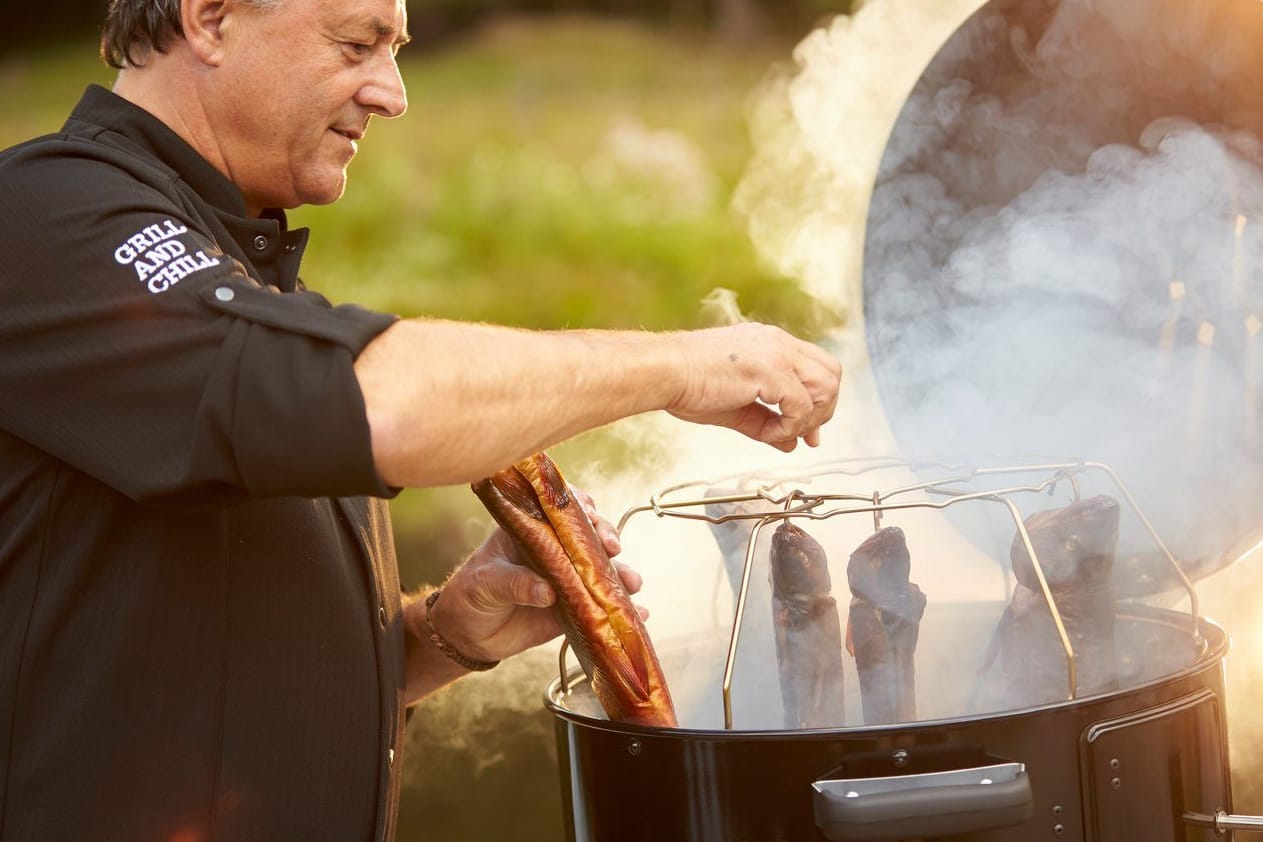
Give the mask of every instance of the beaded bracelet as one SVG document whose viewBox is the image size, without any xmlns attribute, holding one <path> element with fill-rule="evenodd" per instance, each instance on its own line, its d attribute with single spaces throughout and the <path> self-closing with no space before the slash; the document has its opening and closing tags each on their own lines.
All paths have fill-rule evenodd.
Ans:
<svg viewBox="0 0 1263 842">
<path fill-rule="evenodd" d="M 441 589 L 436 589 L 425 599 L 426 611 L 426 623 L 430 633 L 430 639 L 444 655 L 466 669 L 473 671 L 487 671 L 500 664 L 499 660 L 487 662 L 473 659 L 461 653 L 446 642 L 436 630 L 431 619 L 431 612 L 441 593 Z"/>
</svg>

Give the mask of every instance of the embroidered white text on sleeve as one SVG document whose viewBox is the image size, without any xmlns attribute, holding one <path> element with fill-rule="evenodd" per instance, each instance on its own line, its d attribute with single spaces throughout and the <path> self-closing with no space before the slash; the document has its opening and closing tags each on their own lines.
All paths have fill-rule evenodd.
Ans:
<svg viewBox="0 0 1263 842">
<path fill-rule="evenodd" d="M 114 250 L 114 258 L 119 264 L 132 266 L 141 282 L 145 283 L 151 293 L 160 293 L 192 274 L 207 268 L 219 265 L 221 259 L 207 255 L 202 248 L 191 254 L 183 242 L 175 238 L 188 231 L 187 227 L 167 218 L 163 222 L 149 225 L 127 239 Z"/>
</svg>

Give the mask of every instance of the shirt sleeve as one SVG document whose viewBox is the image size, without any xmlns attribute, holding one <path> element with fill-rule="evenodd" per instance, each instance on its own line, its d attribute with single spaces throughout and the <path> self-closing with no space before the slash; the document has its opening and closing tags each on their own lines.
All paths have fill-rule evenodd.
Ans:
<svg viewBox="0 0 1263 842">
<path fill-rule="evenodd" d="M 153 185 L 118 163 L 84 154 L 82 142 L 65 141 L 31 145 L 0 163 L 0 253 L 7 255 L 0 281 L 0 428 L 139 502 L 176 507 L 224 506 L 252 496 L 390 495 L 374 470 L 364 400 L 353 370 L 354 357 L 395 318 L 352 306 L 334 306 L 313 291 L 286 293 L 256 283 L 213 239 L 208 222 L 164 185 Z"/>
</svg>

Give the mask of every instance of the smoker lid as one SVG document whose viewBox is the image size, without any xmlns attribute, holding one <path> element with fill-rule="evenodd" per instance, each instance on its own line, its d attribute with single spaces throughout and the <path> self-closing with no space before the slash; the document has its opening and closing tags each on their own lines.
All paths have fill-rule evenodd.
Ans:
<svg viewBox="0 0 1263 842">
<path fill-rule="evenodd" d="M 1256 81 L 1263 76 L 1263 9 L 1256 0 L 1040 0 L 991 0 L 950 37 L 926 69 L 902 109 L 886 146 L 868 213 L 863 272 L 864 331 L 872 371 L 890 429 L 906 453 L 962 458 L 1081 458 L 1109 463 L 1126 483 L 1193 579 L 1204 577 L 1245 555 L 1263 538 L 1262 384 L 1263 270 L 1263 114 Z M 1163 559 L 1134 558 L 1117 567 L 1121 596 L 1155 593 L 1179 586 Z"/>
</svg>

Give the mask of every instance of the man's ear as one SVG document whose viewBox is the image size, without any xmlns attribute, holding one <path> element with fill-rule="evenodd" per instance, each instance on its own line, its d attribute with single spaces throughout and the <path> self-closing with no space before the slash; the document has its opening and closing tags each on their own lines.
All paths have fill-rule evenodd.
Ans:
<svg viewBox="0 0 1263 842">
<path fill-rule="evenodd" d="M 223 51 L 223 24 L 231 10 L 232 0 L 181 0 L 181 16 L 185 39 L 194 53 L 204 63 L 217 66 L 221 62 Z"/>
</svg>

